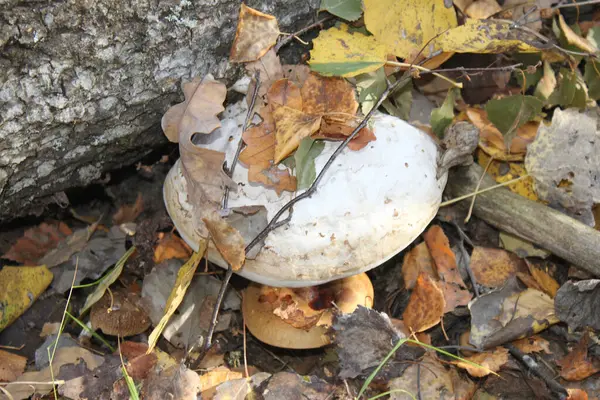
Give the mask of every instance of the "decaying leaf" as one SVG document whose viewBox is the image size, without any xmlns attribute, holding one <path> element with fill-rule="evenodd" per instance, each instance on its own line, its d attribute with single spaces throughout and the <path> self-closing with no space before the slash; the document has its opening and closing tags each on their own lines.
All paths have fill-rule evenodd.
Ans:
<svg viewBox="0 0 600 400">
<path fill-rule="evenodd" d="M 466 287 L 458 270 L 456 262 L 456 257 L 449 245 L 449 240 L 439 225 L 434 225 L 423 235 L 428 248 L 435 262 L 436 270 L 439 277 L 442 281 L 455 284 L 461 287 Z"/>
<path fill-rule="evenodd" d="M 270 49 L 261 58 L 256 61 L 248 63 L 244 65 L 250 76 L 254 76 L 257 71 L 260 75 L 260 84 L 258 92 L 258 96 L 262 98 L 265 96 L 272 83 L 284 77 L 284 71 L 279 56 L 275 53 L 274 49 Z M 248 88 L 247 102 L 249 107 L 252 95 L 256 83 L 253 78 Z"/>
<path fill-rule="evenodd" d="M 487 168 L 487 173 L 493 177 L 498 183 L 503 183 L 527 175 L 523 162 L 505 162 L 494 160 L 490 162 L 490 157 L 481 150 L 478 149 L 477 153 L 478 157 L 478 162 L 483 168 Z M 508 185 L 507 188 L 511 191 L 533 201 L 540 201 L 534 189 L 534 181 L 532 177 L 528 176 L 524 178 Z"/>
<path fill-rule="evenodd" d="M 569 44 L 573 45 L 579 49 L 591 53 L 595 53 L 599 51 L 595 46 L 586 39 L 575 33 L 569 26 L 565 21 L 564 17 L 560 13 L 558 16 L 559 25 L 561 30 L 564 34 L 566 39 Z"/>
<path fill-rule="evenodd" d="M 600 132 L 597 128 L 598 118 L 597 112 L 593 110 L 582 113 L 575 109 L 560 110 L 556 109 L 550 126 L 540 125 L 535 141 L 529 145 L 525 163 L 526 169 L 535 181 L 535 189 L 540 199 L 549 203 L 550 206 L 556 208 L 589 225 L 594 227 L 594 218 L 591 210 L 593 205 L 600 203 L 600 142 L 599 138 Z"/>
<path fill-rule="evenodd" d="M 284 78 L 278 80 L 273 83 L 267 92 L 267 100 L 271 109 L 272 110 L 277 108 L 277 105 L 281 106 L 285 106 L 299 110 L 303 110 L 303 100 L 300 88 L 292 81 Z"/>
<path fill-rule="evenodd" d="M 286 169 L 281 169 L 277 166 L 273 166 L 266 168 L 267 169 L 253 165 L 249 167 L 248 179 L 249 181 L 263 184 L 267 187 L 274 188 L 279 195 L 283 191 L 288 191 L 293 192 L 297 190 L 297 181 L 296 177 L 290 175 L 290 172 Z"/>
<path fill-rule="evenodd" d="M 402 272 L 405 288 L 410 290 L 414 288 L 417 278 L 420 273 L 424 273 L 437 280 L 437 273 L 435 269 L 433 258 L 432 258 L 425 242 L 423 242 L 412 248 L 404 257 L 402 268 Z"/>
<path fill-rule="evenodd" d="M 489 119 L 499 130 L 504 136 L 504 140 L 506 148 L 510 144 L 517 133 L 518 128 L 522 126 L 526 123 L 532 120 L 540 114 L 543 105 L 542 101 L 533 96 L 518 95 L 514 95 L 498 99 L 489 100 L 485 108 Z"/>
<path fill-rule="evenodd" d="M 479 365 L 481 367 L 477 367 L 462 361 L 453 362 L 459 367 L 467 370 L 470 375 L 474 377 L 481 377 L 486 376 L 494 372 L 498 372 L 502 366 L 508 362 L 508 349 L 502 347 L 498 347 L 491 352 L 478 353 L 465 359 Z"/>
<path fill-rule="evenodd" d="M 495 248 L 487 248 L 476 246 L 471 255 L 471 262 L 470 266 L 476 279 L 477 283 L 493 288 L 498 287 L 503 285 L 509 277 L 513 276 L 518 272 L 526 271 L 526 264 L 517 256 L 504 250 Z"/>
<path fill-rule="evenodd" d="M 544 352 L 547 354 L 552 354 L 550 348 L 550 344 L 547 340 L 543 338 L 538 335 L 535 335 L 530 337 L 519 339 L 511 343 L 521 351 L 526 354 L 538 352 Z"/>
<path fill-rule="evenodd" d="M 513 235 L 509 234 L 505 232 L 500 232 L 499 238 L 501 247 L 507 250 L 516 254 L 521 258 L 532 257 L 536 257 L 544 259 L 548 257 L 551 253 L 543 249 L 536 246 L 530 242 Z"/>
<path fill-rule="evenodd" d="M 327 129 L 321 128 L 320 133 L 324 135 L 331 134 L 343 133 L 343 130 L 335 125 L 348 125 L 350 121 L 354 121 L 354 116 L 358 109 L 354 87 L 345 79 L 321 77 L 313 73 L 308 77 L 303 86 L 301 92 L 304 103 L 302 109 L 305 113 L 315 115 L 321 115 L 324 122 L 330 127 Z M 352 127 L 347 135 L 354 129 Z"/>
<path fill-rule="evenodd" d="M 295 150 L 299 145 L 302 139 L 310 136 L 319 130 L 321 123 L 321 117 L 316 115 L 312 115 L 286 106 L 276 107 L 273 113 L 273 118 L 275 122 L 276 130 L 276 139 L 274 161 L 276 164 L 280 162 Z"/>
<path fill-rule="evenodd" d="M 54 248 L 67 237 L 73 233 L 67 225 L 62 222 L 53 221 L 47 223 L 45 222 L 36 227 L 30 228 L 25 231 L 22 237 L 18 239 L 2 257 L 3 258 L 16 261 L 26 265 L 37 265 L 39 259 L 50 250 Z"/>
<path fill-rule="evenodd" d="M 398 57 L 412 60 L 427 42 L 439 34 L 457 26 L 456 13 L 452 7 L 446 8 L 442 2 L 434 0 L 408 0 L 400 2 L 393 0 L 364 0 L 364 18 L 366 27 L 380 43 L 386 44 L 388 51 Z M 434 49 L 427 47 L 425 57 Z"/>
<path fill-rule="evenodd" d="M 171 232 L 166 234 L 162 233 L 159 234 L 159 241 L 154 251 L 154 255 L 153 259 L 156 264 L 159 264 L 164 261 L 172 258 L 187 259 L 190 257 L 193 251 L 180 237 Z"/>
<path fill-rule="evenodd" d="M 374 37 L 358 32 L 350 32 L 347 24 L 341 24 L 339 28 L 335 27 L 321 31 L 317 38 L 313 40 L 313 47 L 309 64 L 312 70 L 324 76 L 334 76 L 351 77 L 376 70 L 386 63 L 387 48 Z"/>
<path fill-rule="evenodd" d="M 0 305 L 0 332 L 14 321 L 31 306 L 36 299 L 41 295 L 50 284 L 53 278 L 52 272 L 45 266 L 23 266 L 19 267 L 5 266 L 0 271 Z"/>
<path fill-rule="evenodd" d="M 38 263 L 45 265 L 50 268 L 56 266 L 69 260 L 72 255 L 82 250 L 86 245 L 98 226 L 100 219 L 97 222 L 87 227 L 88 228 L 79 229 L 59 243 L 56 247 L 47 252 L 43 257 L 38 260 Z"/>
<path fill-rule="evenodd" d="M 411 331 L 418 332 L 424 331 L 438 324 L 443 316 L 446 305 L 443 292 L 439 287 L 434 280 L 430 278 L 427 274 L 421 273 L 417 279 L 415 286 L 410 297 L 409 302 L 403 314 L 403 319 L 405 324 Z"/>
<path fill-rule="evenodd" d="M 565 379 L 571 381 L 580 381 L 600 371 L 600 360 L 594 359 L 588 355 L 589 334 L 585 333 L 575 347 L 563 358 L 556 363 L 561 367 L 560 375 Z"/>
<path fill-rule="evenodd" d="M 536 281 L 541 288 L 542 291 L 552 298 L 554 298 L 560 286 L 552 276 L 547 272 L 536 266 L 532 263 L 526 260 L 525 260 L 532 276 Z"/>
<path fill-rule="evenodd" d="M 190 82 L 182 83 L 182 87 L 185 97 L 185 101 L 170 108 L 162 117 L 161 124 L 164 133 L 171 142 L 180 142 L 180 136 L 187 136 L 191 137 L 194 133 L 203 133 L 208 134 L 220 126 L 220 120 L 215 116 L 224 111 L 223 105 L 227 90 L 225 85 L 212 79 L 212 75 L 202 79 L 196 78 Z"/>
<path fill-rule="evenodd" d="M 240 379 L 244 376 L 242 372 L 238 371 L 234 371 L 224 366 L 210 370 L 200 376 L 200 386 L 202 389 L 202 398 L 211 399 L 213 398 L 216 392 L 217 386 L 227 381 Z"/>
<path fill-rule="evenodd" d="M 257 60 L 265 54 L 275 44 L 280 33 L 277 21 L 274 16 L 262 13 L 249 7 L 242 3 L 240 11 L 236 34 L 231 50 L 230 57 L 230 61 L 235 62 L 248 62 Z"/>
<path fill-rule="evenodd" d="M 476 0 L 464 9 L 465 14 L 472 18 L 477 19 L 484 19 L 488 18 L 501 11 L 502 9 L 499 5 L 496 0 Z"/>
<path fill-rule="evenodd" d="M 572 330 L 581 328 L 590 327 L 596 330 L 600 330 L 600 315 L 595 311 L 600 300 L 600 279 L 589 279 L 576 282 L 568 281 L 559 288 L 554 299 L 554 304 L 557 317 L 562 321 L 567 323 Z"/>
<path fill-rule="evenodd" d="M 27 362 L 27 358 L 4 350 L 0 349 L 0 382 L 11 382 L 15 380 L 22 375 L 25 369 Z"/>
<path fill-rule="evenodd" d="M 199 376 L 196 372 L 187 368 L 184 363 L 180 363 L 166 368 L 158 369 L 158 368 L 151 370 L 151 375 L 145 380 L 141 392 L 142 399 L 153 400 L 175 399 L 184 400 L 196 400 L 201 389 L 201 384 Z"/>
</svg>

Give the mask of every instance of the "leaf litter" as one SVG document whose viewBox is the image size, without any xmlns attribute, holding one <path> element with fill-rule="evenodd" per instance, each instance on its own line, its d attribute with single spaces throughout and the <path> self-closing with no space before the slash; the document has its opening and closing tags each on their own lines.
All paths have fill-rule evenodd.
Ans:
<svg viewBox="0 0 600 400">
<path fill-rule="evenodd" d="M 258 253 L 246 254 L 244 248 L 267 224 L 266 209 L 221 208 L 227 192 L 237 190 L 224 154 L 201 146 L 221 129 L 227 87 L 209 75 L 181 83 L 185 101 L 170 108 L 161 121 L 167 139 L 178 143 L 196 217 L 194 224 L 203 239 L 196 253 L 175 233 L 151 232 L 156 244 L 149 258 L 154 264 L 151 274 L 132 274 L 132 266 L 140 260 L 130 252 L 124 257 L 127 239 L 97 222 L 88 228 L 71 230 L 65 223 L 48 221 L 28 230 L 2 257 L 26 266 L 2 268 L 0 274 L 34 273 L 23 287 L 11 276 L 2 311 L 2 328 L 15 321 L 50 284 L 57 293 L 69 290 L 76 268 L 75 289 L 86 304 L 77 304 L 80 317 L 113 314 L 120 329 L 138 316 L 118 317 L 127 309 L 124 298 L 132 301 L 144 324 L 137 329 L 103 334 L 125 336 L 147 331 L 151 322 L 154 328 L 147 343 L 121 344 L 126 370 L 146 398 L 194 398 L 199 394 L 214 399 L 243 398 L 259 393 L 265 398 L 283 398 L 303 394 L 315 399 L 345 391 L 335 379 L 347 378 L 352 389 L 363 383 L 360 394 L 392 391 L 391 398 L 488 396 L 495 374 L 512 379 L 505 371 L 519 367 L 537 385 L 553 387 L 547 378 L 536 378 L 534 367 L 518 365 L 510 345 L 560 371 L 553 383 L 592 382 L 598 370 L 598 352 L 590 342 L 600 325 L 596 319 L 597 279 L 566 278 L 566 262 L 549 269 L 537 259 L 550 254 L 512 232 L 499 232 L 504 250 L 479 239 L 476 225 L 459 223 L 459 238 L 446 222 L 432 225 L 423 235 L 424 240 L 396 259 L 398 275 L 386 275 L 377 296 L 392 287 L 391 295 L 376 307 L 386 313 L 360 307 L 352 314 L 337 314 L 331 333 L 335 344 L 332 361 L 325 358 L 299 374 L 249 366 L 249 377 L 241 372 L 237 350 L 241 345 L 235 293 L 229 292 L 224 312 L 219 313 L 217 331 L 229 340 L 229 352 L 215 344 L 217 369 L 198 373 L 162 352 L 156 345 L 162 335 L 173 346 L 195 356 L 206 339 L 219 290 L 219 280 L 202 274 L 215 272 L 212 266 L 199 272 L 204 249 L 212 245 L 235 270 Z M 596 200 L 594 182 L 598 87 L 596 25 L 573 24 L 568 15 L 540 0 L 529 13 L 509 0 L 500 4 L 493 0 L 443 2 L 386 1 L 322 0 L 321 8 L 353 24 L 322 25 L 310 53 L 309 65 L 282 65 L 274 47 L 282 34 L 275 17 L 242 5 L 229 61 L 244 64 L 251 78 L 246 90 L 248 103 L 257 84 L 256 114 L 242 134 L 244 145 L 239 160 L 248 170 L 248 180 L 278 194 L 306 190 L 317 177 L 315 162 L 327 141 L 346 139 L 390 84 L 407 75 L 409 83 L 383 101 L 383 110 L 408 121 L 416 106 L 413 98 L 423 86 L 412 84 L 429 77 L 427 69 L 447 63 L 449 79 L 465 84 L 476 73 L 506 76 L 484 104 L 467 104 L 458 89 L 442 88 L 428 126 L 421 121 L 419 128 L 435 132 L 441 146 L 448 146 L 454 128 L 464 123 L 478 131 L 478 151 L 468 150 L 459 166 L 474 158 L 500 183 L 522 178 L 508 189 L 533 201 L 543 202 L 593 226 Z M 58 390 L 64 397 L 84 399 L 95 393 L 129 396 L 119 357 L 90 355 L 73 339 L 69 346 L 58 347 L 51 365 L 65 382 Z M 40 384 L 5 386 L 15 399 L 51 392 L 49 367 L 23 373 L 25 359 L 0 349 L 1 381 L 39 380 Z M 113 227 L 138 220 L 146 202 L 146 194 L 119 208 L 112 218 Z M 461 360 L 427 346 L 441 346 L 466 333 L 468 344 L 486 352 L 460 355 Z M 469 64 L 456 66 L 454 52 L 481 58 L 487 53 L 503 54 L 487 67 L 471 73 Z M 546 330 L 557 323 L 575 332 L 578 339 L 562 336 L 563 352 L 554 353 L 557 341 Z M 358 152 L 377 138 L 367 124 L 347 146 Z M 523 60 L 517 51 L 535 55 L 539 63 L 509 68 L 508 60 Z M 589 394 L 568 386 L 573 398 Z M 401 342 L 411 335 L 420 339 L 420 344 Z M 452 4 L 470 18 L 460 21 Z M 421 70 L 410 69 L 411 63 L 423 62 Z M 453 326 L 452 319 L 462 319 L 461 328 Z M 256 349 L 256 339 L 250 338 L 247 345 Z M 253 352 L 248 361 L 261 360 Z M 403 343 L 392 355 L 393 346 Z"/>
</svg>

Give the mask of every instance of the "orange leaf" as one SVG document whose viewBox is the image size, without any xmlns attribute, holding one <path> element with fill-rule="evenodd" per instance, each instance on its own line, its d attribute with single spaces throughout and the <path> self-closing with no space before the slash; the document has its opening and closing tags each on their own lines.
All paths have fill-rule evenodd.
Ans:
<svg viewBox="0 0 600 400">
<path fill-rule="evenodd" d="M 133 205 L 122 205 L 113 216 L 112 220 L 115 225 L 119 225 L 125 223 L 134 222 L 136 218 L 140 215 L 144 207 L 142 194 L 139 192 L 135 202 Z"/>
<path fill-rule="evenodd" d="M 243 133 L 242 137 L 246 145 L 240 154 L 239 161 L 247 166 L 261 166 L 264 168 L 268 168 L 273 161 L 275 152 L 275 137 L 274 132 L 265 130 L 265 124 L 264 122 L 259 125 L 250 128 Z"/>
<path fill-rule="evenodd" d="M 367 146 L 368 143 L 376 140 L 376 137 L 371 129 L 366 127 L 361 129 L 353 139 L 349 142 L 347 146 L 350 150 L 357 151 Z"/>
<path fill-rule="evenodd" d="M 413 288 L 420 273 L 424 273 L 436 280 L 437 280 L 437 274 L 434 268 L 433 260 L 425 242 L 423 242 L 412 248 L 404 257 L 402 268 L 402 271 L 404 283 L 406 289 L 413 289 Z"/>
<path fill-rule="evenodd" d="M 214 243 L 222 257 L 230 264 L 234 271 L 240 270 L 245 260 L 245 243 L 243 238 L 239 232 L 228 224 L 225 220 L 221 218 L 217 211 L 213 211 L 209 214 L 205 213 L 202 219 L 207 228 Z"/>
<path fill-rule="evenodd" d="M 282 106 L 276 108 L 273 113 L 273 118 L 275 122 L 276 130 L 276 136 L 275 157 L 274 162 L 277 164 L 295 150 L 299 145 L 302 139 L 311 135 L 319 129 L 322 117 L 308 114 L 290 107 Z"/>
<path fill-rule="evenodd" d="M 230 62 L 248 62 L 258 60 L 275 44 L 280 33 L 277 21 L 274 16 L 262 13 L 249 7 L 242 3 L 240 11 L 236 34 L 231 50 L 230 57 Z"/>
<path fill-rule="evenodd" d="M 472 294 L 467 290 L 462 288 L 456 284 L 440 281 L 437 284 L 443 292 L 446 305 L 444 309 L 444 314 L 450 312 L 454 311 L 456 307 L 461 306 L 467 306 L 472 298 Z"/>
<path fill-rule="evenodd" d="M 11 382 L 15 380 L 22 375 L 26 366 L 27 362 L 27 358 L 10 352 L 5 351 L 0 349 L 0 382 Z"/>
<path fill-rule="evenodd" d="M 502 249 L 493 248 L 475 247 L 472 252 L 470 265 L 477 282 L 488 287 L 498 287 L 504 285 L 507 279 L 519 272 L 525 271 L 525 264 L 519 257 L 514 254 Z"/>
<path fill-rule="evenodd" d="M 162 118 L 161 125 L 164 133 L 171 142 L 176 142 L 180 141 L 180 135 L 189 136 L 195 133 L 202 133 L 207 134 L 213 131 L 220 126 L 220 120 L 215 116 L 224 110 L 223 103 L 226 96 L 227 90 L 225 85 L 206 77 L 203 79 L 195 78 L 194 80 L 183 84 L 183 90 L 185 97 L 185 101 L 169 108 Z"/>
<path fill-rule="evenodd" d="M 297 181 L 296 177 L 290 175 L 289 171 L 286 169 L 281 170 L 278 166 L 273 166 L 266 168 L 256 165 L 251 165 L 248 172 L 248 181 L 251 182 L 261 183 L 267 187 L 275 189 L 278 195 L 280 195 L 282 191 L 288 191 L 292 192 L 296 191 L 297 185 Z"/>
<path fill-rule="evenodd" d="M 440 226 L 434 224 L 428 231 L 424 233 L 424 239 L 435 262 L 438 275 L 442 281 L 459 285 L 461 287 L 466 287 L 461 277 L 457 267 L 455 254 L 453 252 L 450 248 L 448 239 Z"/>
<path fill-rule="evenodd" d="M 158 264 L 168 259 L 177 258 L 186 260 L 189 259 L 192 254 L 192 249 L 178 236 L 172 233 L 165 234 L 160 234 L 161 238 L 154 251 L 154 262 Z"/>
<path fill-rule="evenodd" d="M 421 273 L 417 279 L 415 287 L 410 297 L 409 302 L 403 314 L 403 319 L 407 328 L 415 332 L 422 332 L 438 324 L 443 316 L 445 307 L 445 302 L 443 292 L 433 280 L 426 273 Z"/>
<path fill-rule="evenodd" d="M 543 292 L 543 289 L 538 283 L 530 274 L 521 272 L 517 272 L 516 276 L 529 288 L 538 290 L 539 291 Z"/>
<path fill-rule="evenodd" d="M 571 388 L 567 388 L 567 393 L 568 391 L 569 397 L 565 400 L 588 400 L 588 396 L 587 392 L 581 389 Z"/>
<path fill-rule="evenodd" d="M 470 364 L 460 361 L 453 362 L 455 365 L 466 370 L 471 376 L 478 377 L 483 377 L 495 372 L 499 371 L 502 366 L 508 362 L 508 349 L 502 347 L 498 347 L 492 352 L 479 353 L 469 357 L 463 357 L 467 360 L 479 365 L 480 367 L 473 366 Z"/>
<path fill-rule="evenodd" d="M 527 354 L 537 352 L 544 352 L 548 354 L 553 354 L 550 350 L 550 343 L 545 339 L 539 336 L 535 335 L 533 336 L 516 340 L 511 343 L 522 352 Z"/>
<path fill-rule="evenodd" d="M 580 381 L 600 371 L 600 365 L 589 357 L 588 356 L 588 350 L 589 336 L 586 332 L 575 347 L 562 359 L 557 361 L 557 363 L 561 368 L 560 376 L 569 381 Z"/>
<path fill-rule="evenodd" d="M 303 107 L 303 100 L 301 95 L 300 88 L 291 81 L 287 79 L 279 79 L 272 84 L 267 93 L 267 100 L 271 107 L 271 109 L 274 109 L 278 106 L 286 106 L 301 111 Z"/>
<path fill-rule="evenodd" d="M 480 131 L 479 147 L 491 156 L 498 160 L 507 161 L 522 161 L 526 152 L 527 145 L 536 138 L 539 122 L 529 122 L 517 129 L 517 134 L 513 139 L 510 146 L 510 153 L 507 152 L 502 133 L 488 120 L 486 111 L 476 108 L 469 107 L 466 110 L 467 117 Z"/>
<path fill-rule="evenodd" d="M 531 274 L 535 280 L 540 286 L 542 291 L 549 295 L 552 298 L 554 298 L 560 286 L 554 278 L 540 268 L 534 265 L 526 260 L 527 265 Z"/>
<path fill-rule="evenodd" d="M 49 251 L 57 247 L 60 242 L 73 233 L 67 225 L 62 222 L 53 221 L 48 223 L 43 223 L 36 227 L 30 228 L 25 231 L 22 237 L 18 239 L 2 257 L 3 258 L 16 261 L 28 265 L 37 265 L 37 261 Z"/>
</svg>

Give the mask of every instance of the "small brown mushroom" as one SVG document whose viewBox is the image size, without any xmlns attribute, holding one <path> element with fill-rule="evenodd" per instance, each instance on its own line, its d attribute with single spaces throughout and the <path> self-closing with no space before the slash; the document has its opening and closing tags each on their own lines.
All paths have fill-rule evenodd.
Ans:
<svg viewBox="0 0 600 400">
<path fill-rule="evenodd" d="M 123 337 L 136 335 L 142 333 L 150 327 L 151 321 L 146 312 L 139 306 L 141 299 L 140 294 L 119 290 L 107 291 L 99 301 L 92 306 L 90 314 L 91 325 L 95 329 L 100 329 L 104 334 Z"/>
<path fill-rule="evenodd" d="M 260 285 L 253 283 L 245 290 L 243 300 L 243 313 L 246 325 L 251 333 L 260 340 L 270 345 L 284 348 L 297 349 L 308 349 L 321 347 L 330 343 L 327 332 L 332 323 L 333 316 L 336 309 L 343 313 L 352 313 L 358 305 L 372 307 L 374 294 L 372 285 L 366 273 L 361 274 L 335 281 L 323 285 L 304 288 L 282 288 Z"/>
</svg>

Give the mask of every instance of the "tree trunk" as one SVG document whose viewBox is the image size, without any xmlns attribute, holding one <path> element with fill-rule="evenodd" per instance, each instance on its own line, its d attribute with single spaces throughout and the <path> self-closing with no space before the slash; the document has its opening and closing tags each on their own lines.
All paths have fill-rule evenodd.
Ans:
<svg viewBox="0 0 600 400">
<path fill-rule="evenodd" d="M 86 185 L 100 177 L 103 171 L 132 163 L 164 141 L 159 120 L 169 106 L 182 99 L 180 81 L 210 73 L 231 83 L 241 69 L 228 63 L 228 54 L 236 29 L 240 0 L 134 0 L 124 1 L 102 0 L 51 0 L 42 2 L 18 0 L 0 0 L 0 220 L 5 220 L 34 211 L 54 200 L 55 194 L 71 187 Z M 313 21 L 320 1 L 257 0 L 247 2 L 249 6 L 276 16 L 282 31 L 292 31 Z"/>
</svg>

